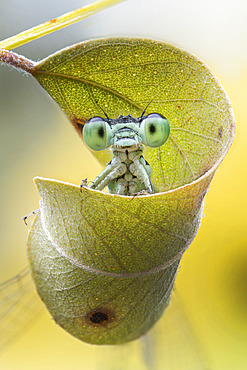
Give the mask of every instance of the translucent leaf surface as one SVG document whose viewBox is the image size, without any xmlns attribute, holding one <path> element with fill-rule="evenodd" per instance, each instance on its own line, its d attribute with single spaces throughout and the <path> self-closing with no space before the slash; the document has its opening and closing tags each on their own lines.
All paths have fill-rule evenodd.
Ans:
<svg viewBox="0 0 247 370">
<path fill-rule="evenodd" d="M 84 42 L 65 49 L 36 64 L 32 73 L 40 83 L 65 112 L 81 136 L 83 125 L 91 116 L 103 114 L 99 106 L 112 118 L 116 118 L 120 114 L 139 117 L 149 102 L 148 113 L 157 112 L 162 114 L 170 121 L 171 133 L 167 142 L 161 148 L 147 148 L 143 155 L 150 164 L 152 169 L 152 179 L 156 187 L 161 191 L 177 188 L 197 179 L 205 173 L 223 157 L 228 149 L 231 142 L 234 129 L 234 120 L 229 100 L 226 94 L 213 74 L 204 63 L 185 51 L 165 43 L 146 39 L 126 38 L 109 38 Z M 96 153 L 101 162 L 105 165 L 111 157 L 110 150 L 103 153 Z"/>
<path fill-rule="evenodd" d="M 139 118 L 147 106 L 146 113 L 157 112 L 167 117 L 171 127 L 171 133 L 167 142 L 159 148 L 146 148 L 143 155 L 152 168 L 152 181 L 160 193 L 133 197 L 112 195 L 51 180 L 41 179 L 35 180 L 41 195 L 40 211 L 35 220 L 28 237 L 28 247 L 31 271 L 39 293 L 57 323 L 73 335 L 89 343 L 106 344 L 122 343 L 137 338 L 148 330 L 159 318 L 169 302 L 176 273 L 182 255 L 195 236 L 201 220 L 204 197 L 215 172 L 230 146 L 234 135 L 234 118 L 228 97 L 213 74 L 204 63 L 185 51 L 165 43 L 146 39 L 126 38 L 109 38 L 84 42 L 65 49 L 38 63 L 33 62 L 12 52 L 1 51 L 1 61 L 31 73 L 66 113 L 78 133 L 82 136 L 84 124 L 91 116 L 103 115 L 102 109 L 112 118 L 129 114 Z M 104 166 L 111 158 L 111 152 L 107 150 L 96 155 Z"/>
<path fill-rule="evenodd" d="M 160 192 L 154 195 L 131 197 L 113 195 L 52 180 L 37 178 L 36 183 L 41 196 L 40 214 L 36 217 L 28 238 L 28 250 L 31 269 L 39 294 L 57 323 L 73 335 L 86 342 L 100 344 L 114 344 L 130 341 L 145 333 L 160 317 L 169 302 L 178 266 L 182 255 L 195 236 L 202 217 L 203 199 L 214 173 L 230 146 L 234 132 L 234 119 L 228 97 L 211 71 L 200 61 L 191 54 L 165 43 L 146 39 L 124 38 L 110 38 L 85 42 L 63 50 L 34 65 L 30 71 L 65 112 L 78 132 L 82 137 L 83 125 L 91 116 L 102 115 L 102 108 L 111 118 L 131 114 L 138 118 L 149 103 L 147 113 L 155 112 L 163 114 L 170 122 L 171 134 L 167 142 L 160 148 L 146 148 L 144 156 L 152 168 L 152 180 Z M 110 150 L 96 155 L 104 165 L 111 157 Z"/>
<path fill-rule="evenodd" d="M 57 323 L 73 335 L 89 343 L 106 344 L 115 344 L 132 340 L 143 334 L 159 319 L 169 302 L 176 273 L 182 254 L 194 238 L 201 220 L 204 194 L 212 175 L 189 186 L 165 193 L 147 196 L 133 197 L 117 196 L 52 180 L 36 178 L 36 182 L 41 196 L 40 213 L 36 218 L 30 232 L 28 240 L 28 251 L 32 274 L 39 293 Z"/>
</svg>

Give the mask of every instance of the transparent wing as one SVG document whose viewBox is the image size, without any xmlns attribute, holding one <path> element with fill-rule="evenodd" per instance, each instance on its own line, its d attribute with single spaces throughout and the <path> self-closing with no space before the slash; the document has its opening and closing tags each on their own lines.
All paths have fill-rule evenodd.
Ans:
<svg viewBox="0 0 247 370">
<path fill-rule="evenodd" d="M 143 345 L 142 347 L 143 359 L 146 365 L 147 369 L 154 369 L 158 370 L 167 369 L 198 370 L 205 370 L 210 368 L 208 355 L 199 336 L 197 335 L 196 328 L 193 326 L 192 321 L 185 310 L 184 306 L 178 291 L 174 290 L 171 302 L 165 313 L 161 319 L 159 324 L 148 334 L 142 338 Z"/>
<path fill-rule="evenodd" d="M 170 304 L 163 316 L 153 329 L 139 340 L 120 346 L 100 346 L 84 347 L 82 342 L 80 356 L 85 349 L 85 356 L 90 356 L 92 369 L 109 370 L 127 370 L 135 368 L 139 370 L 162 370 L 166 369 L 171 370 L 177 369 L 186 370 L 205 370 L 211 368 L 206 353 L 193 325 L 185 310 L 181 299 L 176 289 Z M 31 280 L 28 268 L 25 268 L 18 274 L 0 285 L 0 352 L 6 350 L 6 348 L 15 342 L 33 325 L 44 310 L 42 305 Z M 90 351 L 97 347 L 97 356 L 90 354 Z"/>
<path fill-rule="evenodd" d="M 143 370 L 207 370 L 212 368 L 209 363 L 208 355 L 199 336 L 193 325 L 193 320 L 188 315 L 185 309 L 181 298 L 176 289 L 173 293 L 171 302 L 163 316 L 155 326 L 145 335 L 138 340 L 122 346 L 108 347 L 104 345 L 104 351 L 98 350 L 98 363 L 96 367 L 97 370 L 128 370 L 132 369 Z"/>
<path fill-rule="evenodd" d="M 1 284 L 0 285 L 0 352 L 4 351 L 4 350 L 26 332 L 35 322 L 41 313 L 43 309 L 42 305 L 38 297 L 30 276 L 29 269 L 26 267 L 25 269 L 21 270 L 19 274 Z"/>
</svg>

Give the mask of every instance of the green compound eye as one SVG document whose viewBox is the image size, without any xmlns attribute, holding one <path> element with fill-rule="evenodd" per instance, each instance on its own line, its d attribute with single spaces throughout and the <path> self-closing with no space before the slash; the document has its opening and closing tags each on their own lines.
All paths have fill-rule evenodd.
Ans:
<svg viewBox="0 0 247 370">
<path fill-rule="evenodd" d="M 169 136 L 170 130 L 170 126 L 168 121 L 165 117 L 160 114 L 156 113 L 151 113 L 145 117 L 141 123 L 140 130 L 140 135 L 142 139 L 144 144 L 148 145 L 150 147 L 158 147 L 164 144 L 168 138 Z"/>
<path fill-rule="evenodd" d="M 111 129 L 109 125 L 105 120 L 100 117 L 93 117 L 86 123 L 83 129 L 83 137 L 87 146 L 93 150 L 98 151 L 104 150 L 105 149 L 110 146 L 110 142 L 112 137 Z"/>
</svg>

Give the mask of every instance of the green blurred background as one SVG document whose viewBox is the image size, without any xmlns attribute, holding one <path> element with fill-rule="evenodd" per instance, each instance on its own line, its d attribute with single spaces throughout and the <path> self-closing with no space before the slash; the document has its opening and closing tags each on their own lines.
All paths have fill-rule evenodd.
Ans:
<svg viewBox="0 0 247 370">
<path fill-rule="evenodd" d="M 210 0 L 206 2 L 174 0 L 129 0 L 66 29 L 17 49 L 18 53 L 35 60 L 39 60 L 68 45 L 91 38 L 112 35 L 145 36 L 166 41 L 191 51 L 206 62 L 219 79 L 231 99 L 237 122 L 236 139 L 224 162 L 220 167 L 207 194 L 203 220 L 198 235 L 184 256 L 178 276 L 172 304 L 162 319 L 147 338 L 121 347 L 100 347 L 86 345 L 73 338 L 57 327 L 45 311 L 33 326 L 9 348 L 4 349 L 0 362 L 0 369 L 115 369 L 217 369 L 247 369 L 247 199 L 246 195 L 247 123 L 246 115 L 247 89 L 247 24 L 246 20 L 247 4 L 245 0 L 228 1 Z M 39 197 L 31 179 L 37 175 L 79 184 L 82 178 L 93 179 L 102 168 L 88 152 L 64 115 L 33 78 L 8 67 L 0 66 L 0 192 L 1 196 L 0 235 L 0 281 L 10 278 L 26 265 L 25 242 L 27 229 L 20 218 L 38 207 Z M 0 23 L 0 38 L 4 39 L 21 31 L 88 3 L 84 1 L 45 0 L 38 2 L 27 0 L 1 0 Z"/>
</svg>

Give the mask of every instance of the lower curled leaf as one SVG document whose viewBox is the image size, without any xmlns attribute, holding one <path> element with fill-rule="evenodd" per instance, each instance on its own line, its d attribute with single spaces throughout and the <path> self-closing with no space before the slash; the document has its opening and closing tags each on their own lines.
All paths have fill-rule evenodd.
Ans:
<svg viewBox="0 0 247 370">
<path fill-rule="evenodd" d="M 99 344 L 115 344 L 130 341 L 142 335 L 159 319 L 169 302 L 178 266 L 183 253 L 189 245 L 196 233 L 201 220 L 204 194 L 212 175 L 198 183 L 171 192 L 135 198 L 110 195 L 83 187 L 81 192 L 79 187 L 57 181 L 38 178 L 35 181 L 41 196 L 41 207 L 32 227 L 28 239 L 28 254 L 33 278 L 39 294 L 57 323 L 77 338 L 90 343 Z"/>
</svg>

